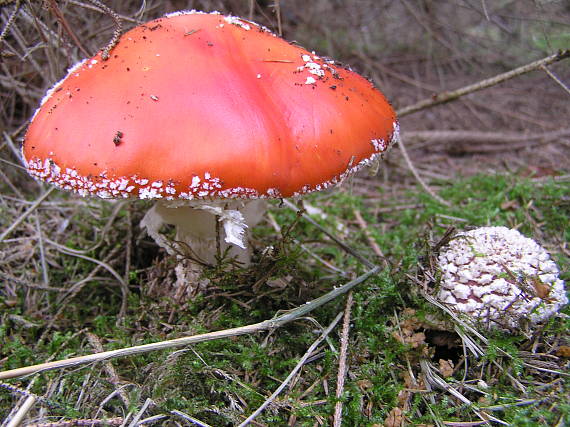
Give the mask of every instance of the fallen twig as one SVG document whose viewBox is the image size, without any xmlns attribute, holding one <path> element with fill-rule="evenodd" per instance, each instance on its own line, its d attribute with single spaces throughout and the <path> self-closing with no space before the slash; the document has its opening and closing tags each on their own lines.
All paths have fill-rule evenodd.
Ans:
<svg viewBox="0 0 570 427">
<path fill-rule="evenodd" d="M 570 136 L 570 127 L 553 131 L 540 133 L 508 132 L 486 132 L 466 130 L 447 130 L 425 131 L 408 131 L 401 133 L 410 148 L 418 148 L 427 145 L 431 148 L 435 145 L 454 143 L 485 144 L 510 144 L 532 141 L 548 142 L 554 140 Z"/>
<path fill-rule="evenodd" d="M 344 294 L 353 288 L 381 270 L 380 266 L 375 266 L 359 277 L 339 287 L 280 316 L 259 323 L 218 331 L 170 340 L 114 350 L 45 363 L 0 372 L 0 379 L 6 379 L 20 377 L 44 371 L 81 365 L 101 361 L 159 350 L 184 346 L 200 342 L 249 334 L 276 329 L 302 316 Z"/>
<path fill-rule="evenodd" d="M 553 63 L 555 63 L 570 57 L 570 49 L 562 50 L 555 54 L 522 66 L 512 70 L 458 89 L 434 94 L 433 96 L 406 107 L 401 108 L 397 111 L 397 115 L 401 117 L 421 110 L 452 101 L 462 96 L 493 86 L 513 78 L 544 67 Z"/>
</svg>

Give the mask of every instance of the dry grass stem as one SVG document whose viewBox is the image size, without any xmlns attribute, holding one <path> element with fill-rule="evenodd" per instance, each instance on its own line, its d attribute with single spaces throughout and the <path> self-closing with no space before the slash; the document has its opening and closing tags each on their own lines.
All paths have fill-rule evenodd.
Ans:
<svg viewBox="0 0 570 427">
<path fill-rule="evenodd" d="M 302 218 L 303 218 L 316 227 L 326 235 L 342 249 L 349 254 L 356 258 L 360 262 L 364 265 L 369 268 L 373 268 L 374 264 L 350 247 L 338 238 L 332 233 L 323 227 L 317 222 L 287 199 L 283 199 L 283 204 L 287 206 L 298 214 L 301 214 Z"/>
<path fill-rule="evenodd" d="M 11 13 L 7 20 L 5 25 L 0 34 L 0 45 L 2 45 L 10 29 L 14 22 L 17 15 L 20 10 L 21 6 L 21 0 L 16 0 L 14 8 Z M 2 52 L 0 48 L 0 56 Z"/>
<path fill-rule="evenodd" d="M 33 204 L 12 223 L 0 236 L 0 243 L 15 230 L 28 216 L 38 208 L 41 204 L 55 189 L 55 187 L 51 187 L 41 195 L 41 196 L 37 198 Z"/>
<path fill-rule="evenodd" d="M 385 256 L 383 252 L 368 230 L 368 225 L 362 216 L 359 210 L 353 208 L 353 212 L 359 226 L 363 232 L 370 246 L 376 255 L 381 258 L 386 267 L 388 265 L 388 261 Z"/>
<path fill-rule="evenodd" d="M 5 427 L 17 427 L 21 424 L 25 417 L 32 407 L 36 401 L 36 397 L 33 395 L 28 395 L 28 396 L 22 405 L 8 422 Z"/>
<path fill-rule="evenodd" d="M 261 414 L 266 407 L 274 401 L 277 396 L 281 393 L 293 378 L 300 370 L 318 346 L 329 334 L 340 320 L 342 316 L 342 312 L 340 312 L 331 323 L 313 343 L 299 361 L 295 367 L 288 376 L 264 403 L 258 408 L 245 420 L 239 424 L 239 427 L 246 426 L 260 414 Z"/>
<path fill-rule="evenodd" d="M 434 369 L 430 363 L 423 358 L 420 362 L 421 368 L 427 383 L 428 383 L 433 387 L 444 390 L 462 402 L 470 406 L 473 412 L 482 420 L 486 422 L 491 421 L 503 425 L 509 425 L 509 424 L 478 409 L 476 405 L 470 400 L 460 393 L 443 379 L 436 374 Z"/>
<path fill-rule="evenodd" d="M 75 419 L 63 421 L 44 423 L 31 424 L 27 424 L 26 427 L 78 427 L 83 426 L 88 427 L 101 426 L 105 427 L 110 426 L 121 426 L 125 420 L 121 417 L 113 417 L 115 418 L 99 419 Z"/>
<path fill-rule="evenodd" d="M 46 4 L 49 9 L 57 19 L 60 24 L 65 31 L 86 58 L 92 56 L 82 43 L 63 14 L 59 8 L 56 0 L 47 0 Z"/>
<path fill-rule="evenodd" d="M 273 330 L 282 326 L 306 314 L 345 293 L 380 271 L 380 267 L 374 267 L 366 273 L 318 298 L 308 302 L 301 306 L 275 318 L 258 323 L 240 327 L 159 342 L 98 353 L 51 362 L 0 372 L 0 380 L 20 377 L 49 370 L 59 369 L 108 360 L 114 358 L 123 357 L 160 350 L 184 346 L 195 343 Z"/>
<path fill-rule="evenodd" d="M 109 55 L 112 49 L 115 47 L 119 40 L 122 33 L 122 22 L 120 16 L 113 10 L 107 6 L 103 3 L 97 0 L 87 0 L 102 10 L 108 15 L 112 18 L 115 23 L 115 27 L 112 38 L 105 47 L 102 51 L 101 58 L 105 61 L 109 59 Z"/>
<path fill-rule="evenodd" d="M 109 380 L 114 386 L 119 387 L 121 382 L 121 381 L 113 366 L 111 362 L 104 362 L 104 368 L 109 378 Z M 94 349 L 98 352 L 103 352 L 104 350 L 100 338 L 96 335 L 92 333 L 88 332 L 86 335 L 89 342 Z M 130 401 L 128 396 L 124 388 L 119 388 L 118 387 L 117 391 L 126 408 L 130 408 Z"/>
<path fill-rule="evenodd" d="M 200 427 L 213 427 L 208 424 L 205 423 L 178 410 L 172 410 L 171 413 L 172 414 L 189 422 L 194 425 L 196 425 Z"/>
<path fill-rule="evenodd" d="M 333 427 L 341 427 L 342 423 L 342 408 L 343 404 L 341 398 L 344 390 L 344 386 L 347 369 L 347 356 L 349 337 L 350 324 L 351 310 L 353 302 L 353 296 L 352 292 L 348 292 L 344 313 L 343 324 L 341 335 L 341 346 L 340 350 L 337 380 L 336 399 L 338 400 L 335 405 L 335 409 L 333 421 Z"/>
<path fill-rule="evenodd" d="M 434 192 L 423 179 L 419 174 L 412 161 L 408 154 L 407 150 L 402 138 L 400 138 L 397 145 L 408 167 L 418 182 L 422 187 L 429 195 L 440 203 L 446 206 L 451 206 L 449 202 L 446 201 Z"/>
</svg>

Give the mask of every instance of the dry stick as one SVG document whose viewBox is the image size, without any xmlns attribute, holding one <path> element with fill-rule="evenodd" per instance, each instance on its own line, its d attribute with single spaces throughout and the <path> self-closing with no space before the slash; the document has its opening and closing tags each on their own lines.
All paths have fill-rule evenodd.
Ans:
<svg viewBox="0 0 570 427">
<path fill-rule="evenodd" d="M 236 336 L 249 334 L 276 329 L 302 316 L 342 295 L 381 270 L 380 266 L 375 266 L 359 277 L 339 287 L 280 316 L 259 323 L 213 332 L 154 343 L 103 352 L 46 363 L 0 372 L 0 380 L 19 377 L 49 370 L 58 369 L 111 359 L 165 349 L 184 346 L 195 343 Z"/>
<path fill-rule="evenodd" d="M 344 315 L 342 332 L 341 335 L 341 345 L 339 359 L 339 367 L 337 377 L 337 385 L 336 394 L 337 402 L 335 406 L 335 410 L 333 422 L 333 427 L 341 427 L 342 423 L 342 404 L 341 397 L 344 390 L 344 383 L 347 370 L 346 362 L 349 336 L 350 323 L 351 309 L 353 301 L 353 297 L 352 292 L 348 292 Z"/>
<path fill-rule="evenodd" d="M 397 111 L 397 115 L 401 117 L 428 108 L 455 100 L 460 97 L 498 84 L 513 78 L 541 68 L 551 64 L 565 59 L 570 57 L 570 49 L 562 50 L 555 54 L 495 76 L 464 87 L 453 91 L 448 91 L 435 94 L 431 97 L 418 102 L 412 105 L 402 108 Z"/>
<path fill-rule="evenodd" d="M 335 318 L 332 322 L 313 343 L 302 357 L 294 368 L 287 377 L 265 402 L 257 409 L 245 420 L 237 427 L 242 427 L 247 425 L 255 418 L 276 398 L 303 366 L 318 346 L 329 334 L 340 320 L 342 316 L 342 311 Z"/>
<path fill-rule="evenodd" d="M 544 65 L 543 64 L 540 68 L 542 69 L 557 83 L 570 95 L 570 88 L 560 79 Z"/>
<path fill-rule="evenodd" d="M 16 427 L 20 425 L 26 415 L 32 407 L 36 401 L 36 397 L 33 395 L 29 395 L 22 405 L 10 421 L 6 425 L 6 427 Z"/>
<path fill-rule="evenodd" d="M 51 187 L 34 202 L 30 207 L 3 232 L 0 236 L 0 243 L 15 229 L 36 209 L 37 209 L 40 204 L 55 190 L 55 187 Z"/>
<path fill-rule="evenodd" d="M 408 145 L 414 148 L 423 146 L 428 142 L 431 149 L 435 144 L 442 144 L 462 142 L 477 143 L 477 145 L 486 143 L 501 144 L 507 144 L 511 145 L 518 142 L 526 142 L 534 140 L 538 140 L 546 142 L 559 139 L 562 137 L 570 136 L 570 128 L 564 128 L 553 131 L 530 134 L 522 132 L 494 132 L 463 130 L 412 131 L 402 132 L 402 136 L 405 137 Z"/>
<path fill-rule="evenodd" d="M 406 163 L 414 176 L 427 193 L 440 203 L 450 208 L 451 204 L 443 199 L 432 190 L 425 182 L 421 177 L 412 162 L 409 156 L 405 146 L 402 138 L 400 138 L 399 143 L 399 147 L 403 157 Z"/>
<path fill-rule="evenodd" d="M 358 209 L 353 209 L 353 212 L 359 226 L 363 232 L 369 244 L 377 256 L 382 259 L 385 265 L 387 266 L 388 262 L 383 252 L 375 240 L 374 240 L 367 227 L 367 224 Z"/>
</svg>

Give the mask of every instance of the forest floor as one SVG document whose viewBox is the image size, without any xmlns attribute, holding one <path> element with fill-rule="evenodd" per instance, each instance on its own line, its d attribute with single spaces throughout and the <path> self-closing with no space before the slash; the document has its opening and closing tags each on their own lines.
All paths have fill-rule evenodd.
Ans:
<svg viewBox="0 0 570 427">
<path fill-rule="evenodd" d="M 361 284 L 283 325 L 180 347 L 164 349 L 0 380 L 0 419 L 4 425 L 186 425 L 240 425 L 259 407 L 269 404 L 250 424 L 262 426 L 365 425 L 389 426 L 570 425 L 570 361 L 569 308 L 539 327 L 507 332 L 471 327 L 436 301 L 439 273 L 434 267 L 441 241 L 450 231 L 488 225 L 514 227 L 546 248 L 557 263 L 563 280 L 570 281 L 570 59 L 564 59 L 489 87 L 476 89 L 451 101 L 410 112 L 409 107 L 436 94 L 465 87 L 554 54 L 570 46 L 570 7 L 563 2 L 521 1 L 408 1 L 172 1 L 158 2 L 105 2 L 123 16 L 126 28 L 178 9 L 218 10 L 251 19 L 317 53 L 336 58 L 374 81 L 399 112 L 402 137 L 413 171 L 398 145 L 388 153 L 376 176 L 361 172 L 338 188 L 303 198 L 304 216 L 287 204 L 272 201 L 267 218 L 254 229 L 250 243 L 255 251 L 252 266 L 240 268 L 227 261 L 203 270 L 202 288 L 177 286 L 176 259 L 161 249 L 138 226 L 151 203 L 140 201 L 105 201 L 54 191 L 30 178 L 20 163 L 20 144 L 29 120 L 46 90 L 65 75 L 65 70 L 85 56 L 64 28 L 62 15 L 86 51 L 93 54 L 111 38 L 114 22 L 89 1 L 0 2 L 2 29 L 15 17 L 4 38 L 0 63 L 0 165 L 0 379 L 3 372 L 36 364 L 256 324 L 271 320 L 361 278 Z"/>
</svg>

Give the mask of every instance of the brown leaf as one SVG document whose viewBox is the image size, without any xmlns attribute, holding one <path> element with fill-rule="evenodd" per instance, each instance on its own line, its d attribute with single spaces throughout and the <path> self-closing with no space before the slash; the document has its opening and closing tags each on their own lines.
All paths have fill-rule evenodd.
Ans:
<svg viewBox="0 0 570 427">
<path fill-rule="evenodd" d="M 371 381 L 367 379 L 357 380 L 357 384 L 361 391 L 364 392 L 369 390 L 372 389 L 373 385 L 372 381 Z"/>
<path fill-rule="evenodd" d="M 384 422 L 384 427 L 401 427 L 403 424 L 404 419 L 403 415 L 403 411 L 400 408 L 396 407 L 391 410 L 386 419 Z"/>
<path fill-rule="evenodd" d="M 570 358 L 570 346 L 563 345 L 559 347 L 556 352 L 556 355 L 560 357 Z"/>
<path fill-rule="evenodd" d="M 440 372 L 445 378 L 453 376 L 454 370 L 454 365 L 452 361 L 450 360 L 439 359 L 439 370 Z"/>
</svg>

